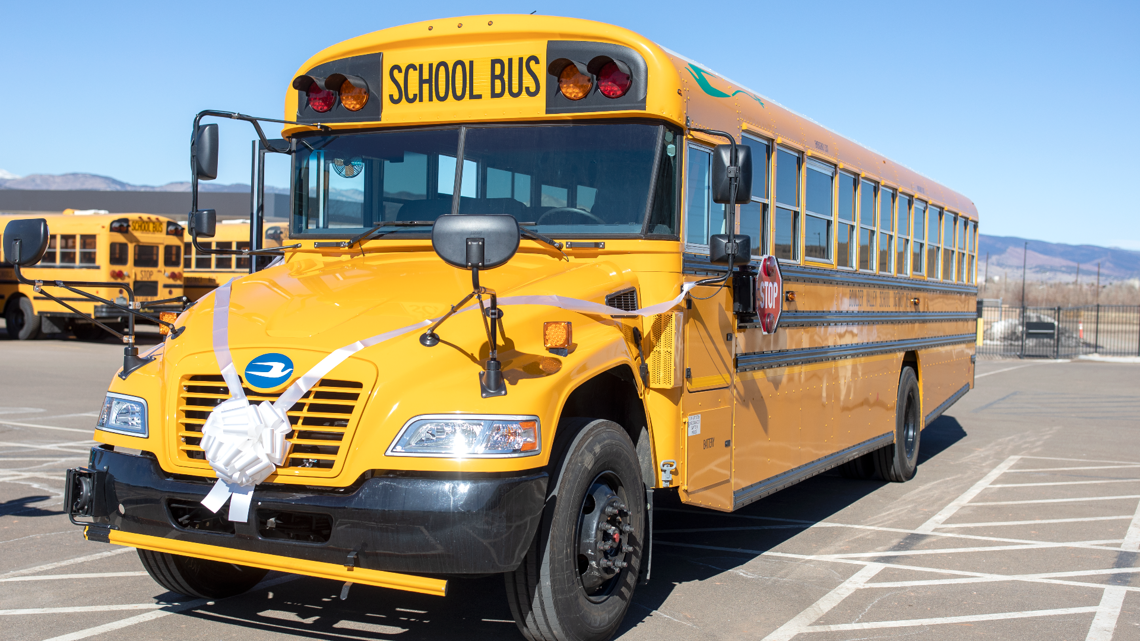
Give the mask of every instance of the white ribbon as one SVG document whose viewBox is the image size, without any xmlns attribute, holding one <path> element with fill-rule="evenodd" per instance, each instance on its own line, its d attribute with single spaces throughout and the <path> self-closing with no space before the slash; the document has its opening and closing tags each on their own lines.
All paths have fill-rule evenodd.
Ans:
<svg viewBox="0 0 1140 641">
<path fill-rule="evenodd" d="M 247 522 L 255 486 L 272 474 L 288 457 L 290 445 L 286 438 L 293 429 L 286 414 L 315 384 L 350 356 L 363 349 L 431 325 L 438 319 L 429 319 L 358 341 L 333 351 L 295 381 L 273 402 L 265 401 L 257 405 L 249 404 L 229 351 L 228 323 L 231 280 L 215 290 L 212 345 L 222 375 L 232 397 L 214 408 L 203 427 L 201 444 L 207 460 L 219 479 L 201 503 L 215 513 L 230 499 L 229 521 Z M 650 316 L 665 312 L 679 304 L 696 283 L 684 283 L 678 296 L 669 301 L 631 311 L 592 302 L 552 295 L 517 296 L 498 299 L 498 305 L 541 305 L 592 315 Z M 456 312 L 461 313 L 479 308 L 472 305 Z"/>
</svg>

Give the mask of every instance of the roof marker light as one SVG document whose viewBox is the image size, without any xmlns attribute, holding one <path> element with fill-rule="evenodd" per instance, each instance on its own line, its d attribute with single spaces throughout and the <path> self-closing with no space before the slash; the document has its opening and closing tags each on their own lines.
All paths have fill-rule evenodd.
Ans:
<svg viewBox="0 0 1140 641">
<path fill-rule="evenodd" d="M 580 100 L 586 97 L 589 93 L 592 87 L 592 78 L 577 67 L 579 66 L 574 63 L 566 64 L 559 74 L 559 88 L 562 94 L 567 98 L 574 101 Z"/>
<path fill-rule="evenodd" d="M 354 112 L 359 111 L 365 107 L 368 102 L 370 96 L 368 84 L 364 79 L 359 77 L 337 73 L 329 76 L 325 83 L 325 87 L 339 93 L 342 105 L 348 110 Z"/>
<path fill-rule="evenodd" d="M 619 98 L 625 95 L 631 86 L 631 78 L 628 72 L 628 68 L 624 73 L 616 62 L 611 61 L 602 67 L 599 74 L 599 91 L 608 98 L 613 99 Z"/>
</svg>

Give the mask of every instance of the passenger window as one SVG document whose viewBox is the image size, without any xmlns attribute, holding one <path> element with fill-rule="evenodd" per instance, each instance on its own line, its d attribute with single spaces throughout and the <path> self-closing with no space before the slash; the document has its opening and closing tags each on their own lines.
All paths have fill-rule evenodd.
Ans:
<svg viewBox="0 0 1140 641">
<path fill-rule="evenodd" d="M 128 265 L 129 261 L 128 243 L 110 242 L 109 259 L 109 264 L 114 265 Z"/>
<path fill-rule="evenodd" d="M 893 235 L 894 191 L 882 187 L 879 194 L 879 251 L 878 272 L 889 274 L 893 272 Z"/>
<path fill-rule="evenodd" d="M 81 235 L 79 249 L 79 264 L 89 265 L 93 265 L 97 264 L 96 253 L 96 236 L 92 235 Z"/>
<path fill-rule="evenodd" d="M 832 262 L 832 249 L 833 201 L 832 192 L 835 169 L 829 165 L 808 158 L 807 166 L 805 204 L 806 215 L 805 222 L 805 256 L 820 261 Z"/>
<path fill-rule="evenodd" d="M 247 256 L 234 256 L 234 268 L 240 270 L 248 270 L 250 266 L 250 258 Z M 237 242 L 235 245 L 236 249 L 241 250 L 249 250 L 250 242 Z"/>
<path fill-rule="evenodd" d="M 957 280 L 960 282 L 967 282 L 967 271 L 966 256 L 970 245 L 968 237 L 968 220 L 964 217 L 960 219 L 961 223 L 958 236 L 959 239 L 958 244 L 959 249 L 958 258 L 958 276 Z"/>
<path fill-rule="evenodd" d="M 156 268 L 159 266 L 159 247 L 156 245 L 146 245 L 141 244 L 135 245 L 134 264 L 135 267 Z"/>
<path fill-rule="evenodd" d="M 946 212 L 943 218 L 943 234 L 942 239 L 943 255 L 942 274 L 943 280 L 953 281 L 955 274 L 954 266 L 955 262 L 955 235 L 956 221 L 957 217 L 950 212 Z"/>
<path fill-rule="evenodd" d="M 774 255 L 779 259 L 799 261 L 799 204 L 798 191 L 800 164 L 799 154 L 780 148 L 777 155 L 777 175 L 775 199 L 777 204 L 775 219 Z"/>
<path fill-rule="evenodd" d="M 927 266 L 927 278 L 939 278 L 940 254 L 941 253 L 939 236 L 940 230 L 940 220 L 942 213 L 941 209 L 937 207 L 930 207 L 928 210 L 928 243 Z"/>
<path fill-rule="evenodd" d="M 905 276 L 909 274 L 908 263 L 910 249 L 909 244 L 909 227 L 911 198 L 905 194 L 899 193 L 897 200 L 897 216 L 896 263 L 898 275 Z"/>
<path fill-rule="evenodd" d="M 59 264 L 75 265 L 76 261 L 77 239 L 75 235 L 60 235 L 60 241 Z"/>
<path fill-rule="evenodd" d="M 232 268 L 232 255 L 215 255 L 215 269 L 223 269 L 228 270 Z M 215 242 L 215 248 L 219 250 L 232 250 L 233 242 Z"/>
<path fill-rule="evenodd" d="M 769 250 L 768 233 L 768 166 L 770 159 L 770 147 L 768 142 L 742 135 L 742 142 L 750 147 L 752 155 L 753 175 L 751 202 L 740 206 L 739 213 L 739 233 L 748 235 L 751 240 L 752 254 L 758 256 L 766 254 Z"/>
<path fill-rule="evenodd" d="M 191 269 L 192 265 L 191 260 L 192 260 L 193 244 L 188 242 L 184 244 L 183 259 L 183 269 Z M 124 261 L 126 254 L 125 244 L 124 245 Z M 126 264 L 125 262 L 120 264 Z"/>
<path fill-rule="evenodd" d="M 912 274 L 920 275 L 924 273 L 924 261 L 926 210 L 926 203 L 917 200 L 914 202 L 913 221 L 914 226 L 913 235 L 913 247 L 911 263 Z"/>
<path fill-rule="evenodd" d="M 195 269 L 204 269 L 208 270 L 212 268 L 211 254 L 196 253 L 195 258 Z M 199 242 L 199 245 L 204 249 L 212 249 L 213 244 L 208 242 Z"/>
<path fill-rule="evenodd" d="M 875 271 L 876 245 L 876 226 L 875 211 L 876 193 L 878 188 L 876 184 L 863 180 L 860 185 L 860 199 L 859 214 L 860 234 L 859 269 L 866 271 Z"/>
<path fill-rule="evenodd" d="M 49 241 L 48 248 L 43 259 L 41 261 L 42 264 L 58 264 L 58 255 L 59 235 L 49 235 Z"/>
<path fill-rule="evenodd" d="M 837 266 L 845 268 L 852 268 L 855 264 L 856 240 L 856 203 L 855 199 L 856 189 L 856 176 L 841 171 L 838 176 L 838 187 Z"/>
</svg>

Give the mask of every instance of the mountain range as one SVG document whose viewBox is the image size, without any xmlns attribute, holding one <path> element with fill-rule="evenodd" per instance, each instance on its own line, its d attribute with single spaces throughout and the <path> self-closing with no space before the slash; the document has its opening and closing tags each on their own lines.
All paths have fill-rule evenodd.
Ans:
<svg viewBox="0 0 1140 641">
<path fill-rule="evenodd" d="M 978 258 L 979 278 L 987 276 L 987 258 L 989 277 L 1020 277 L 1024 255 L 1030 279 L 1040 281 L 1063 281 L 1075 279 L 1079 268 L 1083 280 L 1094 278 L 1099 263 L 1102 283 L 1140 278 L 1140 252 L 1123 249 L 1088 245 L 1073 245 L 1024 239 L 1019 237 L 993 236 L 981 234 Z M 0 189 L 37 190 L 72 190 L 170 192 L 189 192 L 190 182 L 174 182 L 159 186 L 135 185 L 104 176 L 82 173 L 55 175 L 37 174 L 21 177 L 0 170 Z M 249 193 L 249 184 L 217 184 L 210 182 L 199 182 L 199 189 L 207 192 L 228 192 Z M 287 189 L 266 186 L 269 193 L 288 193 Z M 359 197 L 345 197 L 346 200 L 359 201 Z M 1024 250 L 1025 242 L 1029 243 L 1027 255 Z"/>
</svg>

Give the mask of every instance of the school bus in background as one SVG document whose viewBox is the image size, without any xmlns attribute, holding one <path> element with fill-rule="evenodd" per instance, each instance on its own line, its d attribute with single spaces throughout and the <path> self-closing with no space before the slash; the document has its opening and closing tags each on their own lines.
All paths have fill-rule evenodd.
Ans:
<svg viewBox="0 0 1140 641">
<path fill-rule="evenodd" d="M 187 300 L 195 301 L 232 278 L 249 273 L 251 257 L 245 256 L 199 253 L 191 242 L 185 242 L 183 255 L 184 289 Z M 216 235 L 207 240 L 200 241 L 200 245 L 207 249 L 250 249 L 250 224 L 248 220 L 225 220 L 218 225 Z M 287 226 L 280 224 L 265 225 L 263 244 L 266 248 L 281 247 L 289 237 Z"/>
<path fill-rule="evenodd" d="M 0 224 L 27 218 L 46 218 L 52 234 L 46 255 L 40 263 L 25 273 L 29 278 L 45 281 L 66 280 L 96 282 L 122 282 L 133 286 L 137 300 L 149 312 L 180 310 L 181 304 L 169 303 L 153 306 L 146 303 L 182 296 L 182 251 L 183 227 L 165 217 L 141 213 L 115 214 L 67 209 L 57 216 L 0 216 Z M 0 298 L 8 335 L 19 340 L 71 333 L 82 339 L 95 339 L 105 335 L 104 331 L 82 315 L 87 313 L 110 327 L 121 326 L 127 320 L 124 312 L 66 292 L 51 291 L 83 314 L 78 314 L 34 292 L 32 286 L 16 282 L 9 264 L 0 264 Z M 109 287 L 86 289 L 97 296 L 113 300 L 125 296 L 125 290 Z"/>
<path fill-rule="evenodd" d="M 922 430 L 973 386 L 977 210 L 967 198 L 631 31 L 592 21 L 540 16 L 491 15 L 430 21 L 377 31 L 325 49 L 300 66 L 286 92 L 284 138 L 294 166 L 290 242 L 279 263 L 221 287 L 186 311 L 151 363 L 111 384 L 88 466 L 70 472 L 68 508 L 90 539 L 138 548 L 143 564 L 161 586 L 192 597 L 215 598 L 247 590 L 270 569 L 443 596 L 448 580 L 501 572 L 514 619 L 527 639 L 607 639 L 618 629 L 649 558 L 653 491 L 675 493 L 681 502 L 727 513 L 835 466 L 849 476 L 903 482 L 915 476 Z M 193 181 L 210 178 L 217 133 L 203 123 L 192 147 Z M 212 211 L 194 212 L 195 230 L 210 231 Z M 249 440 L 226 440 L 229 422 Z M 717 130 L 736 141 L 736 158 Z"/>
</svg>

